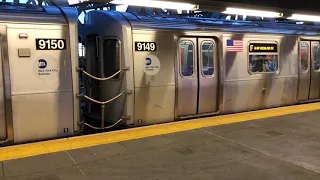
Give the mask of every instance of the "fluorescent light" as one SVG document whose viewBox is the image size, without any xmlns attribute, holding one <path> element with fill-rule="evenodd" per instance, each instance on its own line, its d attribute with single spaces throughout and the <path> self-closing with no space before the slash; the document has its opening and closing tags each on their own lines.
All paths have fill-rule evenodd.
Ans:
<svg viewBox="0 0 320 180">
<path fill-rule="evenodd" d="M 68 0 L 69 5 L 77 4 L 82 3 L 87 1 L 89 0 Z"/>
<path fill-rule="evenodd" d="M 320 16 L 305 15 L 299 14 L 292 14 L 292 16 L 287 18 L 288 19 L 298 20 L 303 21 L 309 21 L 320 22 Z"/>
<path fill-rule="evenodd" d="M 156 0 L 114 0 L 109 3 L 116 4 L 123 4 L 135 6 L 141 6 L 157 8 L 175 9 L 188 10 L 196 10 L 197 8 L 197 6 L 193 4 L 185 3 L 171 2 Z"/>
<path fill-rule="evenodd" d="M 116 7 L 116 11 L 125 12 L 126 12 L 126 11 L 128 7 L 128 5 L 117 5 Z"/>
<path fill-rule="evenodd" d="M 241 15 L 252 16 L 269 17 L 281 17 L 282 15 L 281 13 L 268 11 L 252 10 L 248 9 L 232 8 L 228 8 L 230 7 L 226 8 L 226 11 L 221 12 L 226 14 Z"/>
</svg>

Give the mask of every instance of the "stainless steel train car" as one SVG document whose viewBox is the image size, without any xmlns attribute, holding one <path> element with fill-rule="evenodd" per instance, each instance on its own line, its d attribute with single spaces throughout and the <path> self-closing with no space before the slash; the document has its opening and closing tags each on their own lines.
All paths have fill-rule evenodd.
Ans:
<svg viewBox="0 0 320 180">
<path fill-rule="evenodd" d="M 77 46 L 78 40 L 77 20 L 78 14 L 75 9 L 67 8 L 59 8 L 52 6 L 46 7 L 42 6 L 2 3 L 0 7 L 0 50 L 1 48 L 0 78 L 0 144 L 4 145 L 15 143 L 22 143 L 73 135 L 79 130 L 80 112 L 79 100 L 77 96 L 79 93 L 79 84 L 78 73 L 75 67 L 78 67 L 78 50 Z"/>
<path fill-rule="evenodd" d="M 168 122 L 180 119 L 241 112 L 297 104 L 303 102 L 316 101 L 320 99 L 320 42 L 319 27 L 304 25 L 284 23 L 237 21 L 191 17 L 179 17 L 153 16 L 101 10 L 89 12 L 85 18 L 84 27 L 88 28 L 80 33 L 86 48 L 86 59 L 81 70 L 84 74 L 83 81 L 85 85 L 87 104 L 85 112 L 87 117 L 103 120 L 100 127 L 104 129 L 104 121 L 119 122 L 129 126 L 137 126 Z"/>
</svg>

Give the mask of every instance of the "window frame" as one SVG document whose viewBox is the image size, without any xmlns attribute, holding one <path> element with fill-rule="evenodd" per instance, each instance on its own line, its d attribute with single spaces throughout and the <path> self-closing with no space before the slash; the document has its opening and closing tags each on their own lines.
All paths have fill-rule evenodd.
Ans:
<svg viewBox="0 0 320 180">
<path fill-rule="evenodd" d="M 209 78 L 215 77 L 216 65 L 215 61 L 217 57 L 216 48 L 216 44 L 214 40 L 203 40 L 202 42 L 201 40 L 200 49 L 200 54 L 199 58 L 200 56 L 201 73 L 202 77 Z M 209 75 L 204 75 L 203 72 L 203 54 L 202 50 L 203 50 L 202 48 L 204 43 L 209 43 L 207 42 L 212 43 L 212 50 L 213 66 L 213 74 Z"/>
<path fill-rule="evenodd" d="M 99 44 L 100 44 L 100 53 L 99 51 L 101 61 L 100 65 L 101 71 L 101 77 L 104 78 L 108 78 L 105 76 L 104 61 L 104 44 L 105 40 L 117 40 L 119 44 L 119 70 L 115 72 L 115 73 L 122 69 L 122 43 L 119 37 L 113 36 L 106 36 L 104 37 L 103 37 Z M 119 81 L 121 79 L 122 73 L 120 72 L 117 76 L 110 79 L 108 80 L 111 81 Z M 110 77 L 109 75 L 108 77 Z"/>
<path fill-rule="evenodd" d="M 312 43 L 312 57 L 311 55 L 312 59 L 312 68 L 313 72 L 320 72 L 320 66 L 319 69 L 315 70 L 314 67 L 314 61 L 315 63 L 314 59 L 315 61 L 314 54 L 315 56 L 314 52 L 314 48 L 313 50 L 314 45 L 317 45 L 320 49 L 320 43 L 319 42 L 316 42 Z M 319 54 L 320 56 L 320 53 Z"/>
<path fill-rule="evenodd" d="M 310 44 L 306 42 L 300 42 L 299 45 L 299 60 L 300 72 L 307 73 L 309 72 L 310 68 L 310 57 L 311 59 L 310 54 Z M 301 46 L 302 44 L 306 44 L 308 48 L 307 51 L 308 56 L 307 57 L 307 69 L 303 70 L 302 68 L 301 61 L 302 60 L 301 57 Z"/>
<path fill-rule="evenodd" d="M 180 40 L 178 45 L 179 53 L 178 52 L 179 56 L 178 55 L 179 59 L 179 73 L 182 78 L 193 78 L 195 75 L 195 52 L 196 48 L 195 50 L 195 45 L 192 40 L 188 39 L 182 39 L 184 40 Z M 193 48 L 193 72 L 191 76 L 184 76 L 182 73 L 181 59 L 180 46 L 182 42 L 190 42 L 192 44 Z"/>
<path fill-rule="evenodd" d="M 270 74 L 279 74 L 280 70 L 280 52 L 281 50 L 278 42 L 276 41 L 272 41 L 254 40 L 249 40 L 247 43 L 247 70 L 250 75 L 254 75 L 265 74 L 265 75 Z M 277 65 L 278 63 L 278 67 L 277 71 L 273 72 L 252 72 L 250 69 L 250 55 L 277 55 L 278 56 L 278 60 Z M 276 44 L 277 46 L 277 52 L 262 52 L 264 53 L 260 52 L 249 52 L 249 48 L 250 43 L 257 43 L 272 44 Z"/>
</svg>

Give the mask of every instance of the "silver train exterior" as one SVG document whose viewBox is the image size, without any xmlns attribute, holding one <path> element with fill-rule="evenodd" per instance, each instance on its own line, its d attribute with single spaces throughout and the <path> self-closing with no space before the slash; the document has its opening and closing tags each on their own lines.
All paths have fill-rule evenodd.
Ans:
<svg viewBox="0 0 320 180">
<path fill-rule="evenodd" d="M 86 47 L 87 59 L 85 65 L 86 69 L 89 73 L 103 79 L 95 80 L 89 78 L 85 80 L 87 95 L 101 102 L 109 102 L 103 107 L 105 112 L 102 117 L 106 120 L 115 122 L 119 119 L 124 118 L 122 123 L 129 126 L 141 126 L 174 121 L 180 119 L 241 112 L 298 104 L 302 102 L 317 101 L 320 97 L 320 64 L 319 27 L 282 23 L 235 21 L 189 17 L 171 17 L 138 15 L 124 12 L 108 11 L 91 11 L 85 17 L 84 30 L 80 33 Z M 102 110 L 89 101 L 88 117 L 94 117 Z M 111 78 L 107 78 L 117 72 L 121 73 Z M 96 52 L 91 46 L 98 48 Z M 115 97 L 119 98 L 109 103 Z"/>
<path fill-rule="evenodd" d="M 28 5 L 21 5 L 15 6 L 5 5 L 1 5 L 0 9 L 0 46 L 1 50 L 0 77 L 0 144 L 4 145 L 16 143 L 23 143 L 73 135 L 79 130 L 80 112 L 79 100 L 76 95 L 79 94 L 79 84 L 78 73 L 75 68 L 78 66 L 78 50 L 77 46 L 78 40 L 77 11 L 70 8 L 62 8 L 64 15 L 57 7 L 44 7 Z"/>
</svg>

